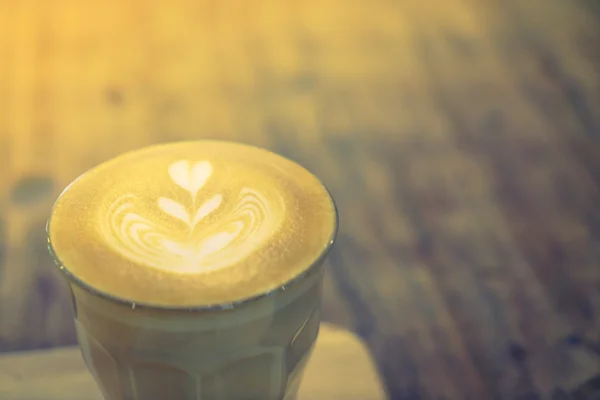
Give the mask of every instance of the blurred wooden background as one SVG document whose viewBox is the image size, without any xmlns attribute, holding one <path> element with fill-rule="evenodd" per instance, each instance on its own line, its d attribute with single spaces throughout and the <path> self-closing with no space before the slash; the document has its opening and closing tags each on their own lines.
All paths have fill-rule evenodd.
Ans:
<svg viewBox="0 0 600 400">
<path fill-rule="evenodd" d="M 46 253 L 44 228 L 51 204 L 62 188 L 86 169 L 121 152 L 157 142 L 196 138 L 233 139 L 267 147 L 302 163 L 321 176 L 336 197 L 341 213 L 341 232 L 326 285 L 325 319 L 356 331 L 368 342 L 393 399 L 556 399 L 600 372 L 600 3 L 596 0 L 236 0 L 47 0 L 0 0 L 0 351 L 35 349 L 75 343 L 68 296 Z"/>
</svg>

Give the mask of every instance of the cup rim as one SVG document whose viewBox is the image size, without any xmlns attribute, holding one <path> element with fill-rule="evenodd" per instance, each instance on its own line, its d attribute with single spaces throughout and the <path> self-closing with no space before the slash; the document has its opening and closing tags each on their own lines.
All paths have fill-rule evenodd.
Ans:
<svg viewBox="0 0 600 400">
<path fill-rule="evenodd" d="M 275 154 L 299 165 L 313 175 L 325 190 L 332 204 L 334 221 L 331 235 L 324 248 L 304 271 L 278 286 L 258 294 L 230 302 L 191 306 L 156 304 L 148 302 L 139 302 L 102 291 L 89 284 L 70 271 L 66 265 L 62 262 L 53 247 L 50 232 L 51 217 L 59 200 L 78 180 L 89 172 L 93 167 L 82 173 L 65 188 L 58 197 L 53 206 L 46 224 L 47 247 L 54 264 L 70 284 L 74 284 L 90 294 L 118 305 L 130 307 L 137 310 L 204 312 L 233 310 L 259 301 L 264 298 L 284 292 L 304 280 L 318 270 L 333 246 L 336 240 L 339 228 L 339 215 L 337 205 L 330 191 L 318 176 L 303 165 L 276 152 Z M 271 150 L 237 141 L 215 140 L 198 140 L 190 142 L 217 142 L 241 144 L 270 152 Z M 190 141 L 176 141 L 174 142 L 165 142 L 143 148 L 153 147 L 172 143 L 184 143 Z"/>
</svg>

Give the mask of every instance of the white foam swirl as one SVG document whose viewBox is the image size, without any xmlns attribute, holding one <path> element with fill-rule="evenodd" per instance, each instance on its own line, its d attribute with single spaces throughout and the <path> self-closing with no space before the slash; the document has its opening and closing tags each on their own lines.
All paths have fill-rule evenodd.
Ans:
<svg viewBox="0 0 600 400">
<path fill-rule="evenodd" d="M 136 263 L 171 272 L 197 274 L 223 268 L 240 262 L 262 246 L 275 232 L 280 224 L 284 208 L 283 201 L 269 199 L 256 190 L 245 187 L 241 188 L 236 198 L 225 199 L 222 194 L 215 194 L 201 202 L 197 202 L 197 196 L 212 174 L 212 165 L 206 161 L 198 162 L 193 165 L 183 159 L 170 165 L 169 172 L 172 181 L 190 194 L 189 203 L 185 205 L 175 200 L 163 196 L 157 199 L 158 210 L 164 212 L 166 216 L 180 221 L 187 225 L 187 232 L 173 228 L 174 224 L 167 219 L 143 215 L 140 198 L 133 194 L 127 194 L 119 197 L 110 204 L 101 230 L 107 243 L 118 253 Z M 236 204 L 228 211 L 222 211 L 224 203 Z M 209 215 L 217 214 L 210 224 L 203 222 Z"/>
</svg>

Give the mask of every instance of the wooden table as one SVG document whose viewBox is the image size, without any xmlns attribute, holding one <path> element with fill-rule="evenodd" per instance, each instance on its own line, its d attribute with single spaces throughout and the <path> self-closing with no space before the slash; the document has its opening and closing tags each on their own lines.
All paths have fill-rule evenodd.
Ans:
<svg viewBox="0 0 600 400">
<path fill-rule="evenodd" d="M 0 351 L 32 350 L 75 343 L 69 299 L 46 254 L 44 224 L 53 200 L 67 183 L 91 166 L 124 151 L 157 142 L 197 138 L 232 139 L 268 147 L 302 163 L 321 176 L 339 202 L 342 228 L 326 282 L 325 319 L 355 331 L 368 343 L 392 399 L 561 399 L 600 372 L 600 7 L 597 0 L 253 0 L 111 0 L 82 2 L 75 0 L 0 0 Z"/>
</svg>

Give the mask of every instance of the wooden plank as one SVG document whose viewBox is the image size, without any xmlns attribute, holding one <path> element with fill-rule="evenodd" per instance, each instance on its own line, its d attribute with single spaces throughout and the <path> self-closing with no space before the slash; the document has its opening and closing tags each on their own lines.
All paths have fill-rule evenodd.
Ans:
<svg viewBox="0 0 600 400">
<path fill-rule="evenodd" d="M 299 400 L 382 400 L 387 397 L 371 357 L 366 347 L 356 335 L 329 324 L 322 324 L 313 355 L 308 364 L 299 394 Z M 54 350 L 28 352 L 13 354 L 9 353 L 0 357 L 0 398 L 14 400 L 102 400 L 101 395 L 85 366 L 78 348 L 59 348 Z"/>
</svg>

